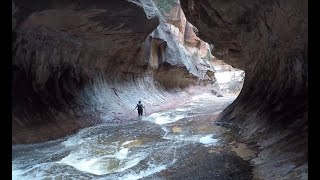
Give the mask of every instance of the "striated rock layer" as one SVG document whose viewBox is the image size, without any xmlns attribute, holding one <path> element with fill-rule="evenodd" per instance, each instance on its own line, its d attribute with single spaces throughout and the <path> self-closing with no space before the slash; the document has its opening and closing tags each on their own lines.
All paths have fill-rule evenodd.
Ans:
<svg viewBox="0 0 320 180">
<path fill-rule="evenodd" d="M 168 28 L 160 17 L 159 12 L 152 1 L 133 0 L 93 1 L 32 1 L 14 0 L 12 6 L 13 55 L 12 104 L 12 143 L 27 143 L 44 141 L 64 136 L 74 132 L 80 128 L 117 119 L 122 120 L 136 117 L 137 113 L 132 111 L 139 99 L 146 105 L 148 113 L 165 108 L 187 97 L 186 93 L 181 93 L 179 90 L 206 78 L 200 77 L 200 73 L 205 73 L 198 70 L 193 59 L 185 53 L 186 49 L 175 42 Z"/>
<path fill-rule="evenodd" d="M 186 54 L 192 57 L 195 61 L 197 69 L 200 71 L 200 76 L 205 79 L 210 79 L 214 82 L 217 82 L 214 84 L 215 88 L 214 93 L 216 89 L 222 93 L 234 93 L 238 94 L 242 88 L 244 72 L 229 65 L 211 55 L 211 49 L 210 45 L 199 38 L 196 33 L 198 32 L 197 28 L 187 21 L 183 11 L 182 12 L 181 6 L 179 0 L 153 0 L 161 13 L 165 20 L 165 24 L 168 26 L 170 31 L 176 42 L 183 46 L 187 50 Z"/>
<path fill-rule="evenodd" d="M 255 145 L 260 149 L 257 157 L 251 161 L 254 165 L 254 171 L 256 179 L 307 179 L 308 161 L 307 157 L 308 149 L 308 73 L 308 30 L 307 1 L 292 0 L 286 1 L 269 0 L 249 1 L 250 0 L 231 1 L 217 0 L 213 1 L 205 0 L 181 0 L 181 5 L 188 20 L 199 29 L 199 37 L 213 45 L 212 54 L 237 68 L 244 70 L 246 74 L 242 91 L 234 102 L 220 114 L 220 121 L 234 124 L 239 127 L 242 139 Z"/>
</svg>

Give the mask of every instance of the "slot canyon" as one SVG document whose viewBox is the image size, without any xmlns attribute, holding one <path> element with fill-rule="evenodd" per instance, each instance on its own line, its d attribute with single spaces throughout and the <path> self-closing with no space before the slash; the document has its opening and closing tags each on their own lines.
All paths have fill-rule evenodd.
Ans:
<svg viewBox="0 0 320 180">
<path fill-rule="evenodd" d="M 12 0 L 12 179 L 208 179 L 308 179 L 308 1 L 248 0 L 231 1 L 215 0 L 117 0 L 101 1 L 65 0 L 47 1 Z M 139 100 L 145 106 L 142 118 L 138 116 L 135 108 Z"/>
</svg>

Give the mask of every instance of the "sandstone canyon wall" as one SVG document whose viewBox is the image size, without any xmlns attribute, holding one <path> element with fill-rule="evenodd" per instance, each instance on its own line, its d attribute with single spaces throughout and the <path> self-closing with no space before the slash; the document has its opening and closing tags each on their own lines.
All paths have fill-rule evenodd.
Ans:
<svg viewBox="0 0 320 180">
<path fill-rule="evenodd" d="M 186 54 L 192 58 L 193 58 L 196 65 L 197 70 L 200 71 L 200 76 L 204 79 L 211 79 L 214 83 L 215 81 L 213 89 L 216 91 L 219 91 L 219 94 L 228 93 L 234 93 L 238 94 L 242 88 L 244 73 L 242 70 L 235 68 L 228 64 L 218 59 L 211 54 L 211 45 L 201 39 L 197 35 L 198 31 L 197 28 L 187 21 L 184 13 L 181 7 L 179 0 L 153 0 L 164 18 L 167 25 L 176 42 L 177 42 L 187 50 Z"/>
<path fill-rule="evenodd" d="M 187 48 L 176 40 L 167 18 L 161 16 L 153 1 L 132 0 L 96 1 L 41 1 L 13 0 L 12 5 L 13 58 L 12 63 L 13 70 L 12 87 L 12 143 L 26 143 L 39 142 L 64 136 L 74 132 L 81 128 L 104 122 L 128 119 L 136 117 L 136 112 L 131 111 L 140 99 L 148 108 L 148 113 L 163 109 L 178 102 L 188 95 L 180 90 L 191 85 L 211 85 L 215 81 L 213 75 L 207 76 L 212 68 L 206 63 L 198 63 L 197 58 L 191 56 Z M 176 9 L 171 9 L 171 13 L 182 12 L 179 4 Z M 183 27 L 178 33 L 181 37 L 185 36 Z M 183 14 L 180 21 L 186 22 Z"/>
<path fill-rule="evenodd" d="M 279 1 L 275 0 L 267 1 L 262 0 L 256 1 L 243 0 L 235 1 L 216 0 L 212 1 L 204 0 L 181 0 L 182 8 L 188 20 L 197 27 L 200 38 L 213 45 L 212 54 L 237 68 L 244 70 L 246 74 L 242 90 L 236 100 L 220 114 L 220 123 L 231 123 L 239 127 L 242 140 L 250 143 L 259 149 L 258 157 L 252 160 L 255 175 L 257 179 L 307 179 L 308 165 L 308 89 L 308 1 L 293 0 L 289 1 Z"/>
</svg>

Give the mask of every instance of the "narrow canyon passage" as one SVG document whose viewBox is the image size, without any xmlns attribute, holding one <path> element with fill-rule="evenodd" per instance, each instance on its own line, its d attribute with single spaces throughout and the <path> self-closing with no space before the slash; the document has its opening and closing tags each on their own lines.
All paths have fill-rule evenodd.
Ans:
<svg viewBox="0 0 320 180">
<path fill-rule="evenodd" d="M 13 179 L 69 179 L 131 179 L 264 179 L 308 179 L 308 1 L 248 0 L 99 0 L 92 1 L 73 0 L 12 0 L 12 153 Z M 146 107 L 147 117 L 138 120 L 133 109 L 140 99 Z"/>
<path fill-rule="evenodd" d="M 122 123 L 111 122 L 83 129 L 73 135 L 60 139 L 44 143 L 25 145 L 13 145 L 13 179 L 68 179 L 108 179 L 113 180 L 158 179 L 251 179 L 251 168 L 246 159 L 255 156 L 253 152 L 246 148 L 245 144 L 235 142 L 236 130 L 231 128 L 225 128 L 215 125 L 216 116 L 235 99 L 236 95 L 227 95 L 221 98 L 209 93 L 192 96 L 189 101 L 177 107 L 159 112 L 131 120 L 122 121 Z"/>
</svg>

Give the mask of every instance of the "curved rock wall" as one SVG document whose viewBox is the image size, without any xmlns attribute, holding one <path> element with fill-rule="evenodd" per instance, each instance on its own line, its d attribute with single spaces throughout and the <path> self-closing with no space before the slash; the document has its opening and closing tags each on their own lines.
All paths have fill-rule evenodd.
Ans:
<svg viewBox="0 0 320 180">
<path fill-rule="evenodd" d="M 173 40 L 172 35 L 165 24 L 153 2 L 136 0 L 132 1 L 119 0 L 110 1 L 27 1 L 17 0 L 13 2 L 13 58 L 12 62 L 13 70 L 12 88 L 13 92 L 12 123 L 12 143 L 27 143 L 44 141 L 61 137 L 74 132 L 80 128 L 112 120 L 119 121 L 136 117 L 136 112 L 132 111 L 139 99 L 146 105 L 148 113 L 166 108 L 184 99 L 188 95 L 178 90 L 199 81 L 199 73 L 192 58 L 185 54 L 186 50 Z"/>
<path fill-rule="evenodd" d="M 188 20 L 199 29 L 199 37 L 214 45 L 212 51 L 213 55 L 237 68 L 244 70 L 246 74 L 242 91 L 234 102 L 220 114 L 220 121 L 233 123 L 239 127 L 242 139 L 255 144 L 259 151 L 258 157 L 251 161 L 255 166 L 254 172 L 257 179 L 307 179 L 308 161 L 307 157 L 308 149 L 308 74 L 308 15 L 308 1 L 279 1 L 275 0 L 269 1 L 250 1 L 246 0 L 236 1 L 230 1 L 218 0 L 214 1 L 202 0 L 197 1 L 191 0 L 181 0 L 182 7 Z"/>
</svg>

